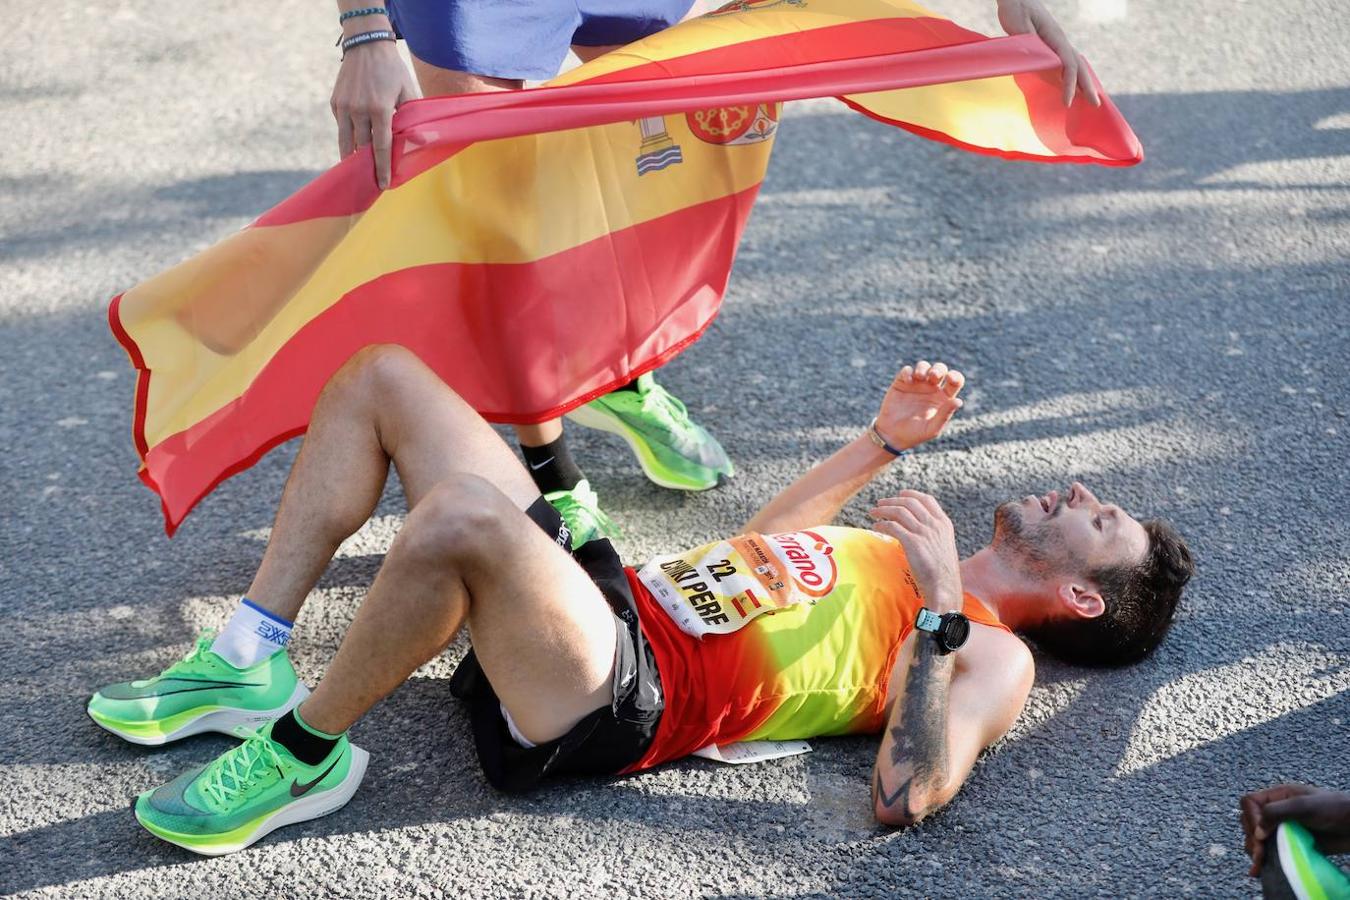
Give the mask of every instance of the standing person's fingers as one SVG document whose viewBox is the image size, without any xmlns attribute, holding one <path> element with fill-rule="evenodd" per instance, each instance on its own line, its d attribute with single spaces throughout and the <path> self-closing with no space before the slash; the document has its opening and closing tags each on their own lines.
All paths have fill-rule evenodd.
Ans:
<svg viewBox="0 0 1350 900">
<path fill-rule="evenodd" d="M 392 125 L 392 111 L 381 111 L 371 121 L 373 150 L 376 180 L 381 191 L 389 186 L 391 175 Z"/>
<path fill-rule="evenodd" d="M 1244 848 L 1252 861 L 1249 871 L 1249 876 L 1256 877 L 1260 873 L 1263 851 L 1263 845 L 1256 837 L 1256 828 L 1260 805 L 1258 799 L 1250 795 L 1245 795 L 1239 800 L 1240 814 L 1240 821 L 1244 834 Z"/>
<path fill-rule="evenodd" d="M 1066 107 L 1071 106 L 1077 89 L 1078 73 L 1078 65 L 1076 57 L 1071 50 L 1068 54 L 1060 53 L 1063 64 L 1062 71 L 1063 93 L 1063 102 Z"/>
<path fill-rule="evenodd" d="M 1302 820 L 1315 810 L 1318 802 L 1314 796 L 1302 795 L 1272 801 L 1264 804 L 1260 811 L 1258 834 L 1263 838 L 1269 836 L 1280 822 L 1288 820 Z M 1302 824 L 1309 825 L 1308 821 Z"/>
<path fill-rule="evenodd" d="M 339 106 L 335 111 L 338 133 L 339 155 L 340 159 L 345 159 L 355 148 L 355 140 L 352 131 L 352 120 L 349 111 Z"/>
<path fill-rule="evenodd" d="M 1060 59 L 1063 90 L 1063 102 L 1066 107 L 1071 105 L 1077 88 L 1079 71 L 1079 57 L 1067 37 L 1057 23 L 1049 22 L 1036 22 L 1036 33 Z"/>
<path fill-rule="evenodd" d="M 1081 93 L 1088 98 L 1089 102 L 1095 107 L 1100 107 L 1102 102 L 1091 70 L 1086 61 L 1079 57 L 1078 83 Z"/>
<path fill-rule="evenodd" d="M 371 119 L 367 113 L 362 111 L 353 113 L 352 120 L 354 143 L 354 150 L 371 143 Z"/>
<path fill-rule="evenodd" d="M 965 376 L 961 371 L 953 369 L 948 372 L 945 381 L 943 385 L 943 389 L 950 397 L 955 398 L 961 391 L 965 383 Z"/>
</svg>

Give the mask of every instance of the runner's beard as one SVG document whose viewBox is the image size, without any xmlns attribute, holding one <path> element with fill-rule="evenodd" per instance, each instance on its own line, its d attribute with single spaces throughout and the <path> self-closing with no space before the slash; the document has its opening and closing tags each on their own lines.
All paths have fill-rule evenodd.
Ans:
<svg viewBox="0 0 1350 900">
<path fill-rule="evenodd" d="M 1047 521 L 1030 524 L 1026 523 L 1020 501 L 1007 501 L 996 508 L 994 516 L 995 533 L 992 545 L 996 554 L 1013 569 L 1030 578 L 1041 579 L 1067 572 L 1071 569 L 1068 551 L 1057 531 L 1052 529 Z"/>
</svg>

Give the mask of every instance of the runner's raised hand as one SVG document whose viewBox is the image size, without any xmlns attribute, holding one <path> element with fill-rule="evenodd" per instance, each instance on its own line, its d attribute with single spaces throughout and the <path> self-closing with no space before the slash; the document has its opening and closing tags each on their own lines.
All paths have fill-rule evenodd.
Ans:
<svg viewBox="0 0 1350 900">
<path fill-rule="evenodd" d="M 964 403 L 957 397 L 965 383 L 965 375 L 941 362 L 920 361 L 913 366 L 906 365 L 900 370 L 883 399 L 876 423 L 877 432 L 889 443 L 896 447 L 908 449 L 938 436 L 952 416 Z"/>
</svg>

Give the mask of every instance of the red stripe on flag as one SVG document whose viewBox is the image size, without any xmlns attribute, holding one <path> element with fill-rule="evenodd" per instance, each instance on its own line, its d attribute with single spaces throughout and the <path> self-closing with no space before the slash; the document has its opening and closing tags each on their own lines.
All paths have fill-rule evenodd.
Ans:
<svg viewBox="0 0 1350 900">
<path fill-rule="evenodd" d="M 660 62 L 652 62 L 574 85 L 429 98 L 404 104 L 395 115 L 395 152 L 417 168 L 411 175 L 396 167 L 395 183 L 403 183 L 472 142 L 586 127 L 694 109 L 881 91 L 1058 68 L 1059 58 L 1033 34 L 988 39 L 941 19 L 898 19 L 853 23 L 759 39 Z M 363 148 L 258 220 L 257 225 L 273 225 L 322 216 L 349 215 L 364 211 L 376 198 L 369 147 Z M 859 55 L 841 59 L 831 43 L 820 44 L 824 33 Z M 888 122 L 957 146 L 968 146 L 931 131 Z M 714 66 L 730 66 L 754 59 L 754 70 L 726 72 Z"/>
<path fill-rule="evenodd" d="M 1062 100 L 1062 84 L 1057 71 L 1018 74 L 1013 77 L 1026 100 L 1031 122 L 1038 136 L 1052 151 L 1075 161 L 1087 161 L 1118 165 L 1130 165 L 1140 163 L 1145 158 L 1142 146 L 1089 67 L 1089 73 L 1103 102 L 1100 108 L 1091 105 L 1079 89 L 1071 106 L 1066 109 Z M 1098 151 L 1103 156 L 1084 159 L 1077 155 L 1086 147 Z"/>
<path fill-rule="evenodd" d="M 527 264 L 438 264 L 399 270 L 362 285 L 305 325 L 270 360 L 238 399 L 149 449 L 141 479 L 161 496 L 170 536 L 197 502 L 224 480 L 250 466 L 277 445 L 304 432 L 318 394 L 330 376 L 356 351 L 370 344 L 393 343 L 410 348 L 490 420 L 522 424 L 549 420 L 661 365 L 699 338 L 717 312 L 742 232 L 759 186 L 676 212 Z M 149 376 L 137 347 L 118 321 L 114 302 L 111 314 L 113 329 L 142 373 L 138 384 L 136 414 L 138 440 L 142 441 Z M 511 414 L 505 398 L 514 395 L 549 397 L 549 402 L 530 414 Z M 617 369 L 602 356 L 616 347 L 637 348 Z M 502 359 L 527 360 L 535 366 L 531 371 L 502 368 Z M 616 260 L 641 260 L 640 265 L 615 270 Z M 575 296 L 589 296 L 584 306 L 567 302 Z M 614 317 L 614 309 L 635 311 L 630 317 Z"/>
</svg>

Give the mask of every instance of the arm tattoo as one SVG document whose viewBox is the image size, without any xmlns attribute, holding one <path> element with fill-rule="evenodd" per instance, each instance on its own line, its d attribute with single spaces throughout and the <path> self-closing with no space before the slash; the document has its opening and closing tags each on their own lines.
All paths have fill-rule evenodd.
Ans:
<svg viewBox="0 0 1350 900">
<path fill-rule="evenodd" d="M 887 793 L 879 768 L 873 784 L 874 804 L 878 799 L 888 810 L 900 803 L 907 814 L 914 813 L 910 801 L 912 788 L 936 788 L 946 781 L 949 769 L 947 741 L 948 697 L 954 657 L 938 653 L 933 642 L 921 638 L 915 647 L 910 666 L 904 694 L 892 716 L 890 760 L 894 767 L 909 763 L 912 774 L 891 793 Z"/>
</svg>

